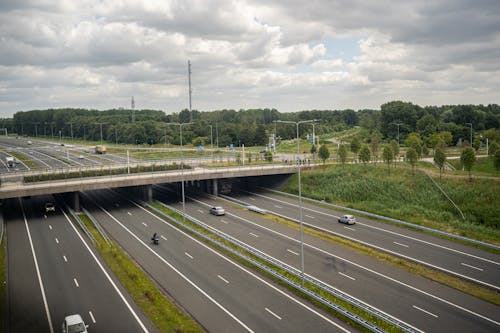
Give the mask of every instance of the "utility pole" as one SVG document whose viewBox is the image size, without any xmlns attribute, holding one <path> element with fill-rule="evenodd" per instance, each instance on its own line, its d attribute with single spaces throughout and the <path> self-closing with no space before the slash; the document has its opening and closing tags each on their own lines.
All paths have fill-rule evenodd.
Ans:
<svg viewBox="0 0 500 333">
<path fill-rule="evenodd" d="M 39 122 L 33 122 L 33 123 L 35 127 L 35 137 L 37 137 L 37 125 L 41 123 Z"/>
<path fill-rule="evenodd" d="M 188 75 L 189 93 L 189 106 L 190 122 L 192 122 L 192 96 L 191 79 L 191 64 L 189 59 L 188 61 Z"/>
</svg>

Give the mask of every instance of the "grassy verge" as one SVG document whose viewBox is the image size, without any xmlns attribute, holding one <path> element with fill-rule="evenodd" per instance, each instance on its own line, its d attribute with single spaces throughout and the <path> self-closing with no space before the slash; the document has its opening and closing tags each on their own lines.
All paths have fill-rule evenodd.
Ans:
<svg viewBox="0 0 500 333">
<path fill-rule="evenodd" d="M 6 332 L 7 327 L 6 326 L 7 319 L 6 316 L 6 278 L 7 280 L 6 273 L 6 237 L 4 232 L 2 239 L 0 239 L 0 332 Z"/>
<path fill-rule="evenodd" d="M 362 331 L 366 331 L 366 329 L 348 318 L 317 301 L 290 285 L 277 278 L 248 261 L 221 247 L 215 243 L 200 237 L 188 229 L 180 222 L 175 225 L 226 256 L 243 265 L 257 271 L 276 283 L 285 287 L 289 290 L 342 320 L 356 327 Z M 305 282 L 304 286 L 310 290 L 342 307 L 350 312 L 355 314 L 374 324 L 388 332 L 400 332 L 399 329 L 360 309 L 319 289 L 313 285 Z M 185 224 L 194 229 L 208 236 L 214 241 L 229 247 L 244 255 L 265 265 L 278 273 L 299 284 L 301 283 L 300 278 L 290 274 L 284 270 L 274 266 L 268 262 L 264 261 L 227 241 L 214 235 L 205 229 L 186 219 Z M 179 221 L 181 221 L 182 217 L 178 214 L 167 209 L 157 202 L 151 202 L 152 206 Z M 164 221 L 174 224 L 170 219 Z"/>
<path fill-rule="evenodd" d="M 104 260 L 108 266 L 118 278 L 125 287 L 134 300 L 153 323 L 158 328 L 160 332 L 203 332 L 203 330 L 193 319 L 183 312 L 170 300 L 160 292 L 156 286 L 125 252 L 120 249 L 115 243 L 111 242 L 111 246 L 108 246 L 86 215 L 79 215 L 96 240 L 96 247 Z"/>
<path fill-rule="evenodd" d="M 393 266 L 424 277 L 477 297 L 500 306 L 500 293 L 492 290 L 447 274 L 400 258 L 349 240 L 304 226 L 303 229 L 304 232 L 313 236 L 336 244 L 359 253 L 376 259 L 381 262 L 389 264 Z M 299 231 L 299 224 L 282 218 L 267 214 L 259 216 L 294 229 Z"/>
</svg>

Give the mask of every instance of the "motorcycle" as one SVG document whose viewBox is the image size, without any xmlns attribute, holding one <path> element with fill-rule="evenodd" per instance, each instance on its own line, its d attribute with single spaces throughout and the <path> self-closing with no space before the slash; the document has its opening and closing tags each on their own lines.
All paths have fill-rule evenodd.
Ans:
<svg viewBox="0 0 500 333">
<path fill-rule="evenodd" d="M 159 237 L 155 234 L 151 239 L 153 244 L 156 245 L 160 244 L 159 243 Z"/>
</svg>

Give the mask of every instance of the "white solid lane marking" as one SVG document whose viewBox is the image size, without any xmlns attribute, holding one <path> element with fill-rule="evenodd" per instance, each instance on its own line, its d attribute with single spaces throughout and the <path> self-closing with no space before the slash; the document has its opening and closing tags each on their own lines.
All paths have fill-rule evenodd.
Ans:
<svg viewBox="0 0 500 333">
<path fill-rule="evenodd" d="M 192 257 L 189 253 L 185 252 L 185 255 L 191 259 L 193 259 L 193 255 Z"/>
<path fill-rule="evenodd" d="M 413 304 L 413 308 L 414 308 L 427 314 L 436 318 L 438 318 L 438 315 L 436 315 L 432 313 L 421 308 L 414 305 Z"/>
<path fill-rule="evenodd" d="M 222 219 L 220 219 L 220 221 L 226 224 L 228 224 L 228 222 L 226 220 Z"/>
<path fill-rule="evenodd" d="M 39 268 L 36 255 L 33 244 L 24 209 L 21 198 L 19 200 L 24 220 L 32 253 L 39 284 L 40 288 L 45 309 L 46 315 L 48 321 L 49 327 L 51 333 L 54 333 L 51 316 L 46 297 L 44 287 Z"/>
<path fill-rule="evenodd" d="M 130 216 L 133 215 L 129 212 L 126 213 Z"/>
<path fill-rule="evenodd" d="M 338 272 L 339 274 L 352 280 L 356 280 L 356 279 L 344 273 L 340 272 Z"/>
<path fill-rule="evenodd" d="M 279 209 L 282 209 L 283 207 L 278 205 L 275 205 L 273 206 Z"/>
<path fill-rule="evenodd" d="M 65 262 L 68 262 L 67 258 L 64 254 L 63 257 L 63 258 Z"/>
<path fill-rule="evenodd" d="M 49 224 L 49 229 L 52 230 L 52 226 L 50 225 Z"/>
<path fill-rule="evenodd" d="M 289 249 L 287 249 L 287 251 L 297 256 L 299 255 L 299 253 L 291 250 Z"/>
<path fill-rule="evenodd" d="M 126 306 L 137 322 L 141 328 L 144 333 L 148 333 L 149 332 L 131 306 L 128 302 L 125 297 L 111 278 L 110 276 L 99 260 L 97 258 L 85 241 L 76 228 L 71 222 L 71 221 L 63 209 L 63 213 L 67 221 L 70 225 L 84 246 L 90 254 L 105 276 Z M 100 210 L 103 208 L 99 206 Z M 53 333 L 53 330 L 50 331 Z M 51 326 L 52 328 L 52 323 Z"/>
<path fill-rule="evenodd" d="M 258 235 L 251 232 L 249 234 L 257 238 L 260 237 Z"/>
<path fill-rule="evenodd" d="M 265 310 L 276 318 L 280 320 L 282 320 L 282 318 L 276 314 L 274 313 L 266 307 Z"/>
<path fill-rule="evenodd" d="M 94 323 L 95 325 L 96 321 L 92 312 L 93 311 L 89 311 L 89 314 L 93 323 Z"/>
<path fill-rule="evenodd" d="M 465 263 L 461 263 L 461 265 L 474 269 L 481 271 L 484 271 L 484 269 L 470 265 Z"/>
<path fill-rule="evenodd" d="M 144 222 L 142 222 L 142 226 L 143 224 L 146 228 L 147 227 L 149 226 Z"/>
<path fill-rule="evenodd" d="M 167 238 L 165 236 L 161 235 L 160 237 L 165 240 L 167 240 Z"/>
<path fill-rule="evenodd" d="M 227 258 L 193 237 L 174 227 L 172 228 L 202 246 L 215 255 L 237 267 L 243 271 L 277 292 L 288 299 L 311 312 L 342 331 L 343 332 L 348 333 L 351 332 L 322 314 L 297 299 L 292 297 L 278 288 L 271 284 L 254 273 Z M 203 293 L 204 292 L 197 288 L 194 284 L 167 262 L 136 236 L 132 234 L 130 230 L 123 226 L 120 222 L 113 218 L 120 225 L 151 251 L 160 259 L 190 283 L 198 290 Z M 169 224 L 158 216 L 136 203 L 132 203 L 138 208 L 149 214 L 164 224 Z M 214 303 L 218 306 L 225 312 L 240 323 L 240 321 L 224 308 L 217 303 Z M 252 331 L 246 326 L 244 327 L 249 331 Z M 106 213 L 111 217 L 111 216 L 107 211 Z"/>
<path fill-rule="evenodd" d="M 393 241 L 394 244 L 404 247 L 409 248 L 409 246 L 398 242 Z"/>
<path fill-rule="evenodd" d="M 58 238 L 55 238 L 56 243 L 59 244 L 59 242 Z"/>
<path fill-rule="evenodd" d="M 197 211 L 202 214 L 204 213 L 204 211 L 200 209 L 197 210 Z"/>
<path fill-rule="evenodd" d="M 229 281 L 224 278 L 220 275 L 217 275 L 219 279 L 220 279 L 226 283 L 227 284 L 229 284 Z"/>
<path fill-rule="evenodd" d="M 256 201 L 256 199 L 251 197 L 249 199 L 253 201 Z"/>
<path fill-rule="evenodd" d="M 356 231 L 356 229 L 350 227 L 344 226 L 344 228 L 352 231 Z"/>
<path fill-rule="evenodd" d="M 315 219 L 315 217 L 310 215 L 305 214 L 306 217 L 313 219 Z"/>
<path fill-rule="evenodd" d="M 76 286 L 78 289 L 79 285 L 78 282 L 76 278 L 73 279 Z"/>
<path fill-rule="evenodd" d="M 254 331 L 252 330 L 244 323 L 232 313 L 224 307 L 219 303 L 212 297 L 171 264 L 140 239 L 131 231 L 126 227 L 118 220 L 106 210 L 101 206 L 97 204 L 97 205 L 101 210 L 118 224 L 140 243 L 144 246 L 166 265 L 176 272 L 180 276 L 187 282 L 191 285 L 232 318 L 248 331 L 253 333 Z M 141 207 L 136 205 L 139 208 L 153 216 L 164 223 L 166 223 L 162 219 L 145 209 Z M 146 328 L 143 325 L 145 332 L 147 332 Z M 83 240 L 82 236 L 79 235 L 79 237 Z M 67 217 L 67 218 L 69 222 L 69 218 Z M 91 249 L 87 246 L 89 250 Z"/>
</svg>

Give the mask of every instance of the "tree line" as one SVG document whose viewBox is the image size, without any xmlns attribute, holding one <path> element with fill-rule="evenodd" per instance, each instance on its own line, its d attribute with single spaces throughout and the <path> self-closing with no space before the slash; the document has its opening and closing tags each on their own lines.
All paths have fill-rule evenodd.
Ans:
<svg viewBox="0 0 500 333">
<path fill-rule="evenodd" d="M 409 102 L 393 101 L 382 105 L 380 110 L 364 109 L 355 111 L 351 109 L 339 110 L 310 110 L 291 113 L 280 113 L 277 109 L 219 110 L 210 111 L 186 110 L 168 115 L 160 110 L 132 110 L 128 109 L 96 110 L 67 108 L 23 111 L 16 112 L 12 118 L 0 119 L 0 127 L 11 133 L 19 135 L 74 138 L 93 140 L 101 140 L 101 127 L 103 141 L 132 144 L 180 143 L 179 127 L 173 124 L 193 121 L 190 125 L 183 125 L 183 141 L 187 143 L 208 145 L 212 142 L 220 147 L 231 145 L 264 146 L 269 142 L 269 136 L 274 134 L 281 139 L 292 139 L 296 137 L 296 127 L 288 124 L 275 123 L 276 120 L 287 121 L 318 120 L 315 126 L 316 134 L 332 133 L 359 126 L 362 134 L 360 139 L 367 143 L 396 140 L 403 144 L 413 133 L 417 133 L 425 146 L 432 147 L 437 141 L 446 140 L 446 145 L 455 145 L 469 140 L 472 132 L 472 142 L 488 139 L 492 142 L 500 142 L 500 106 L 494 104 L 486 105 L 467 105 L 421 106 Z M 308 125 L 299 126 L 300 136 L 304 137 L 312 132 L 312 126 Z"/>
</svg>

